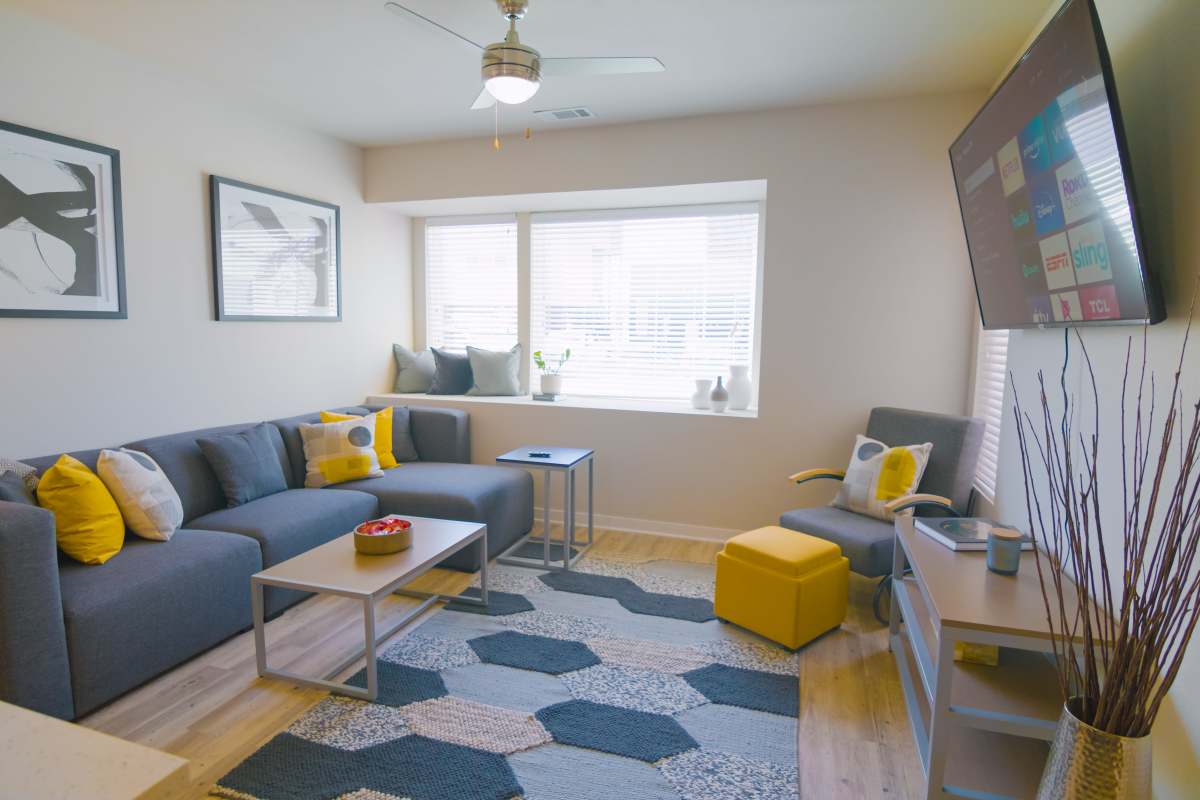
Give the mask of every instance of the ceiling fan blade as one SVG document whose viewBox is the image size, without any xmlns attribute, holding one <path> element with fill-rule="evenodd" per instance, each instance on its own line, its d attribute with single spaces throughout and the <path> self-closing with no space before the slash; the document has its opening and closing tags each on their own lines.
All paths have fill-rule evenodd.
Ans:
<svg viewBox="0 0 1200 800">
<path fill-rule="evenodd" d="M 400 16 L 418 19 L 438 29 L 479 50 L 484 49 L 481 45 L 427 17 L 413 10 L 395 2 L 385 2 L 384 8 Z"/>
<path fill-rule="evenodd" d="M 542 76 L 566 77 L 661 72 L 667 68 L 655 57 L 583 57 L 581 58 L 542 58 L 539 63 Z"/>
<path fill-rule="evenodd" d="M 472 105 L 470 110 L 478 110 L 492 107 L 496 103 L 495 99 L 485 87 L 481 91 L 479 95 Z"/>
</svg>

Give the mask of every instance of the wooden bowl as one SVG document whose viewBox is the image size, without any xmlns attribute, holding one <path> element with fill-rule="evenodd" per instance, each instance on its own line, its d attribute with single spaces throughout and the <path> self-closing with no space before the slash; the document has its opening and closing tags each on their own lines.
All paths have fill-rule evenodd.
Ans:
<svg viewBox="0 0 1200 800">
<path fill-rule="evenodd" d="M 384 518 L 384 520 L 371 520 L 355 529 L 354 534 L 354 540 L 355 548 L 358 553 L 369 555 L 383 555 L 395 553 L 411 547 L 412 541 L 412 527 L 410 523 L 405 527 L 392 532 L 368 534 L 361 533 L 360 529 L 373 523 L 383 522 L 398 518 Z M 407 520 L 399 520 L 407 523 Z"/>
</svg>

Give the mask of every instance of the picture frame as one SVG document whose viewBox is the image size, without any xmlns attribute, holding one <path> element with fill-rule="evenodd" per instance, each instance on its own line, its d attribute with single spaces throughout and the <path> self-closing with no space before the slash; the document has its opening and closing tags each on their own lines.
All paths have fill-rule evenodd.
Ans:
<svg viewBox="0 0 1200 800">
<path fill-rule="evenodd" d="M 220 321 L 341 321 L 341 293 L 340 209 L 337 205 L 212 174 L 209 178 L 215 320 Z"/>
<path fill-rule="evenodd" d="M 0 317 L 35 317 L 101 319 L 127 319 L 124 260 L 120 156 L 116 149 L 0 120 Z"/>
</svg>

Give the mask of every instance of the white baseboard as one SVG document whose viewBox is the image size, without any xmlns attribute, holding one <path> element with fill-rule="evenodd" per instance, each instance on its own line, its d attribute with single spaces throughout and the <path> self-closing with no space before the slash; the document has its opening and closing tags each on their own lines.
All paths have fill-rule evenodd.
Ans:
<svg viewBox="0 0 1200 800">
<path fill-rule="evenodd" d="M 722 542 L 745 531 L 737 529 L 728 529 L 683 523 L 599 514 L 594 515 L 595 528 L 631 533 L 648 534 L 678 538 Z M 561 509 L 550 508 L 551 524 L 561 524 L 564 516 Z M 576 530 L 586 530 L 587 516 L 586 512 L 576 514 Z M 535 524 L 539 525 L 543 517 L 543 508 L 535 507 Z"/>
</svg>

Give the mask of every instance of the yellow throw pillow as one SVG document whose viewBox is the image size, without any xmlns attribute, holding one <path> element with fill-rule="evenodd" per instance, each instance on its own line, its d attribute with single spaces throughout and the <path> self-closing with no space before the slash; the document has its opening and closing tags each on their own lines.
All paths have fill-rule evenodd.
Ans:
<svg viewBox="0 0 1200 800">
<path fill-rule="evenodd" d="M 65 454 L 40 479 L 37 490 L 37 501 L 40 506 L 52 512 L 55 518 L 57 544 L 68 556 L 82 563 L 96 565 L 103 564 L 121 550 L 125 535 L 125 524 L 116 502 L 99 477 L 78 460 Z"/>
<path fill-rule="evenodd" d="M 369 477 L 383 477 L 373 443 L 375 436 L 375 419 L 373 415 L 362 417 L 352 417 L 348 420 L 321 424 L 301 424 L 299 428 L 306 458 L 305 488 L 316 488 Z"/>
<path fill-rule="evenodd" d="M 886 511 L 885 505 L 892 500 L 916 492 L 925 471 L 932 448 L 932 443 L 916 445 L 892 447 L 866 436 L 858 435 L 852 455 L 838 494 L 833 502 L 834 506 L 887 521 L 891 521 L 894 515 Z"/>
<path fill-rule="evenodd" d="M 375 417 L 375 447 L 380 469 L 390 469 L 400 465 L 393 453 L 393 409 L 391 406 L 369 415 Z M 320 415 L 322 423 L 338 422 L 361 418 L 354 415 L 344 414 L 328 411 L 322 411 Z"/>
</svg>

